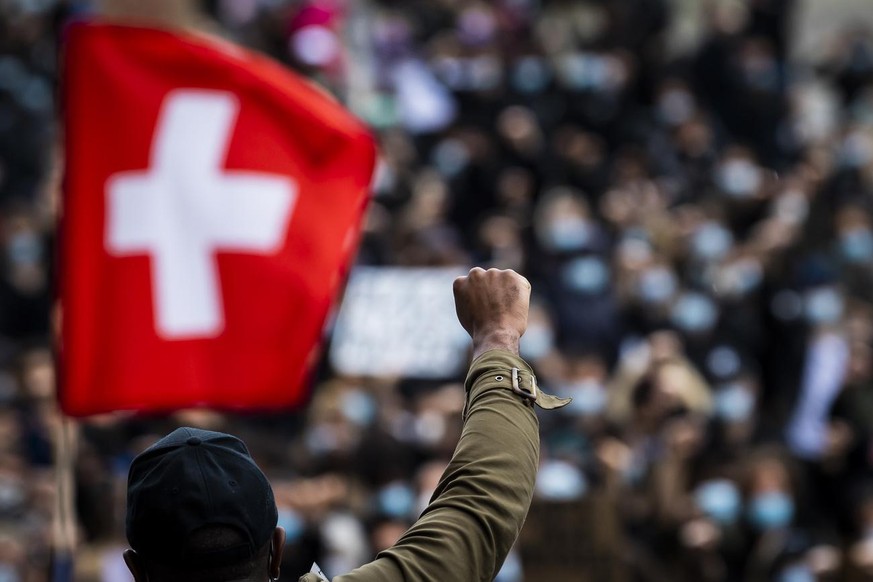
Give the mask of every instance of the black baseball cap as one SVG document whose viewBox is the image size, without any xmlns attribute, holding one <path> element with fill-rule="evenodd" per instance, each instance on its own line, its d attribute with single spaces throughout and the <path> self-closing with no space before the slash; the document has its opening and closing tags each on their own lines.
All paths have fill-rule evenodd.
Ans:
<svg viewBox="0 0 873 582">
<path fill-rule="evenodd" d="M 220 566 L 233 564 L 254 558 L 271 537 L 278 520 L 276 504 L 271 486 L 241 440 L 229 434 L 185 427 L 174 431 L 137 456 L 132 462 L 128 476 L 126 534 L 131 548 L 146 559 L 162 564 L 179 567 Z M 233 527 L 240 535 L 241 543 L 205 553 L 189 546 L 192 534 L 203 528 L 212 526 Z"/>
</svg>

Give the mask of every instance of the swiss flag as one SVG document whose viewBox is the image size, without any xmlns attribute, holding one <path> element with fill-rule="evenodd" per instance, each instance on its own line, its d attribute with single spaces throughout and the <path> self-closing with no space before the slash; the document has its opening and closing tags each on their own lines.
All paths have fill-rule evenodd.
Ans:
<svg viewBox="0 0 873 582">
<path fill-rule="evenodd" d="M 60 239 L 62 328 L 60 355 L 60 400 L 66 414 L 78 416 L 116 410 L 163 411 L 195 406 L 249 411 L 294 406 L 304 397 L 305 372 L 317 354 L 324 320 L 348 269 L 357 241 L 375 157 L 374 142 L 364 127 L 332 99 L 272 61 L 220 40 L 174 32 L 89 22 L 71 27 L 65 47 L 63 88 L 66 153 L 66 176 Z"/>
</svg>

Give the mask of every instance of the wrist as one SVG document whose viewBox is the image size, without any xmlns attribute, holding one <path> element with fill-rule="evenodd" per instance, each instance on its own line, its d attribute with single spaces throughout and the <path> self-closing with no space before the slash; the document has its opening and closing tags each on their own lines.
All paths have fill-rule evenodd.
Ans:
<svg viewBox="0 0 873 582">
<path fill-rule="evenodd" d="M 515 355 L 519 355 L 519 346 L 520 334 L 515 331 L 507 329 L 498 329 L 494 330 L 489 330 L 473 334 L 473 359 L 488 351 L 495 350 L 502 350 L 510 352 Z"/>
</svg>

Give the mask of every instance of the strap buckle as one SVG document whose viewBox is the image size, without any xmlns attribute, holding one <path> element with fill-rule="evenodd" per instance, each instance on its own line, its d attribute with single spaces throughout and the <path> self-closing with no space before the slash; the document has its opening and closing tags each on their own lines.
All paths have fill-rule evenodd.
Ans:
<svg viewBox="0 0 873 582">
<path fill-rule="evenodd" d="M 512 391 L 522 397 L 532 405 L 535 403 L 538 397 L 538 390 L 535 376 L 530 373 L 530 380 L 531 390 L 526 390 L 519 385 L 519 368 L 514 367 L 511 371 L 512 387 Z"/>
</svg>

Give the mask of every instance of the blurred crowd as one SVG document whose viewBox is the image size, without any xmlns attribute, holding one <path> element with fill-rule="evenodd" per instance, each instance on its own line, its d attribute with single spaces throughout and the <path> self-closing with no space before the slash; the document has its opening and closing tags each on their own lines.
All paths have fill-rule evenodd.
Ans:
<svg viewBox="0 0 873 582">
<path fill-rule="evenodd" d="M 873 32 L 849 21 L 814 63 L 791 58 L 796 0 L 702 0 L 700 37 L 679 47 L 673 40 L 683 3 L 664 0 L 369 0 L 215 0 L 202 3 L 216 32 L 270 54 L 328 87 L 379 133 L 381 156 L 358 263 L 379 266 L 491 266 L 517 269 L 531 280 L 535 296 L 521 354 L 535 366 L 542 388 L 574 400 L 561 411 L 541 415 L 543 450 L 534 514 L 545 506 L 596 507 L 589 515 L 614 524 L 608 543 L 584 548 L 557 580 L 586 580 L 586 560 L 614 562 L 611 579 L 642 581 L 852 581 L 873 579 Z M 63 24 L 90 10 L 89 1 L 6 0 L 0 8 L 0 582 L 46 580 L 59 551 L 75 542 L 76 580 L 128 581 L 120 555 L 126 471 L 131 458 L 161 434 L 182 423 L 238 433 L 273 480 L 290 549 L 283 579 L 293 580 L 316 559 L 329 575 L 344 573 L 395 542 L 425 505 L 459 437 L 462 379 L 342 378 L 324 362 L 315 377 L 312 402 L 304 412 L 254 418 L 190 410 L 165 418 L 99 417 L 83 422 L 75 432 L 75 508 L 79 519 L 70 527 L 52 465 L 64 424 L 56 409 L 51 344 L 54 228 L 59 184 L 55 90 Z M 538 578 L 525 561 L 524 541 L 511 555 L 497 580 L 513 582 Z"/>
</svg>

